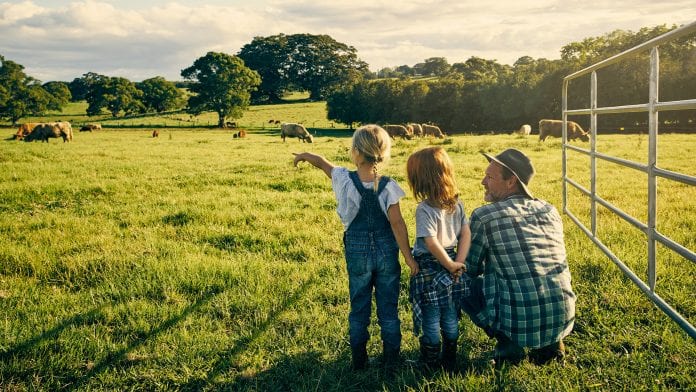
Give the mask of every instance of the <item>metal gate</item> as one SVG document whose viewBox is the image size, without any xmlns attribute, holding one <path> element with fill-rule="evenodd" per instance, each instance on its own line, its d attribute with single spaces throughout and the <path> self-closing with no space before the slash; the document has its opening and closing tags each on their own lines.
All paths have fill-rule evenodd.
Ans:
<svg viewBox="0 0 696 392">
<path fill-rule="evenodd" d="M 696 339 L 696 328 L 655 292 L 656 274 L 656 246 L 658 242 L 691 262 L 696 264 L 696 254 L 692 251 L 662 234 L 656 230 L 656 220 L 657 178 L 659 177 L 696 187 L 696 177 L 662 169 L 658 166 L 657 155 L 657 139 L 659 128 L 658 115 L 659 111 L 670 111 L 696 109 L 696 99 L 662 102 L 658 100 L 659 77 L 659 59 L 658 46 L 683 36 L 696 32 L 696 21 L 655 38 L 565 77 L 562 90 L 562 138 L 563 210 L 585 233 L 650 299 L 654 304 L 671 318 L 694 339 Z M 650 50 L 649 103 L 609 107 L 597 107 L 597 79 L 596 70 L 609 66 L 641 51 Z M 603 114 L 648 112 L 648 165 L 596 152 L 597 125 L 597 117 Z M 596 171 L 598 159 L 627 167 L 647 174 L 648 208 L 647 223 L 641 222 L 600 197 L 596 192 Z M 644 233 L 647 238 L 647 285 L 606 246 L 597 236 L 597 203 L 606 208 Z M 568 115 L 590 115 L 591 138 L 589 150 L 568 143 L 567 134 Z M 567 176 L 567 150 L 572 150 L 590 157 L 590 179 L 591 189 L 587 189 Z M 569 81 L 590 73 L 590 108 L 569 110 L 567 97 Z M 568 183 L 590 199 L 591 229 L 587 228 L 568 208 Z"/>
</svg>

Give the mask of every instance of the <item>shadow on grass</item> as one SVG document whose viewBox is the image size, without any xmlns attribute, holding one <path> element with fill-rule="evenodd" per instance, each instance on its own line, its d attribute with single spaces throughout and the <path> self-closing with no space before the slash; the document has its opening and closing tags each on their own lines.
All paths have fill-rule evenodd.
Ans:
<svg viewBox="0 0 696 392">
<path fill-rule="evenodd" d="M 382 356 L 371 357 L 367 370 L 353 371 L 350 367 L 350 350 L 344 350 L 334 360 L 327 361 L 324 353 L 313 351 L 292 355 L 283 355 L 274 360 L 275 365 L 262 372 L 248 376 L 241 376 L 232 381 L 220 382 L 213 385 L 192 384 L 185 386 L 184 390 L 210 389 L 215 390 L 252 391 L 353 391 L 380 390 L 432 390 L 437 390 L 440 385 L 462 385 L 455 380 L 462 380 L 470 374 L 481 375 L 492 373 L 499 384 L 504 386 L 512 367 L 494 369 L 487 360 L 479 359 L 469 362 L 465 352 L 458 356 L 458 369 L 453 372 L 447 372 L 442 369 L 427 370 L 418 361 L 419 351 L 403 352 L 404 362 L 392 373 L 387 373 L 381 365 Z"/>
<path fill-rule="evenodd" d="M 102 310 L 114 304 L 112 303 L 105 303 L 85 313 L 77 314 L 64 320 L 52 328 L 47 330 L 42 333 L 31 338 L 12 347 L 7 351 L 0 353 L 0 362 L 5 362 L 11 359 L 19 360 L 30 357 L 36 354 L 34 348 L 50 340 L 56 340 L 63 330 L 77 326 L 85 326 L 100 322 L 102 314 Z"/>
<path fill-rule="evenodd" d="M 282 313 L 298 302 L 315 282 L 315 278 L 310 278 L 305 282 L 290 296 L 285 299 L 276 311 L 270 313 L 265 320 L 248 336 L 243 337 L 236 340 L 229 349 L 221 352 L 218 359 L 213 366 L 204 379 L 201 378 L 193 379 L 186 384 L 181 386 L 180 390 L 195 391 L 208 389 L 209 385 L 214 383 L 216 377 L 233 368 L 237 368 L 237 357 L 246 350 L 248 346 L 260 337 L 277 319 Z M 227 390 L 229 386 L 221 389 Z M 216 390 L 219 386 L 215 385 Z"/>
<path fill-rule="evenodd" d="M 108 354 L 103 360 L 96 364 L 86 373 L 74 381 L 74 383 L 69 383 L 64 390 L 77 390 L 92 378 L 103 371 L 123 361 L 129 352 L 145 344 L 148 340 L 153 338 L 176 325 L 179 322 L 185 319 L 192 313 L 209 303 L 212 299 L 224 290 L 214 289 L 204 295 L 177 315 L 166 320 L 147 334 L 131 342 L 127 347 Z"/>
</svg>

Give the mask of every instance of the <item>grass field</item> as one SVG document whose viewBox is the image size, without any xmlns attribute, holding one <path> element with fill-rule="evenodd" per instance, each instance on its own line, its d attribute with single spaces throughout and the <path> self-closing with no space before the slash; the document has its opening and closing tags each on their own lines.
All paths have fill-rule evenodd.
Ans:
<svg viewBox="0 0 696 392">
<path fill-rule="evenodd" d="M 322 172 L 307 165 L 292 167 L 292 152 L 311 150 L 349 168 L 350 132 L 323 130 L 312 145 L 291 138 L 283 144 L 276 129 L 253 129 L 247 139 L 233 139 L 229 131 L 184 129 L 162 130 L 159 138 L 151 138 L 149 131 L 124 129 L 75 134 L 74 142 L 28 143 L 4 140 L 0 142 L 0 390 L 242 390 L 256 391 L 445 390 L 518 391 L 575 390 L 696 390 L 696 342 L 660 311 L 566 217 L 566 242 L 574 289 L 578 295 L 576 330 L 566 339 L 569 354 L 566 362 L 538 367 L 528 362 L 496 370 L 488 365 L 486 354 L 495 344 L 465 318 L 461 323 L 459 374 L 422 374 L 418 369 L 405 364 L 393 379 L 385 378 L 377 366 L 356 375 L 349 370 L 350 351 L 347 340 L 348 289 L 341 243 L 341 229 L 329 181 Z M 540 145 L 534 137 L 457 135 L 444 141 L 396 141 L 385 173 L 395 178 L 409 193 L 404 171 L 407 155 L 424 146 L 443 143 L 456 165 L 458 182 L 467 212 L 483 204 L 480 180 L 487 163 L 478 151 L 498 152 L 510 146 L 529 153 L 538 171 L 530 187 L 537 196 L 562 207 L 560 143 L 554 139 Z M 696 192 L 677 183 L 659 181 L 658 229 L 691 250 L 696 249 Z M 696 322 L 696 266 L 661 247 L 658 253 L 657 292 L 692 322 Z M 607 163 L 598 166 L 600 195 L 642 221 L 646 220 L 645 177 Z M 647 277 L 645 235 L 599 207 L 598 236 L 642 278 Z M 660 166 L 694 175 L 695 136 L 665 135 L 660 137 Z M 614 155 L 645 161 L 647 138 L 642 135 L 609 135 L 598 141 L 599 148 Z M 404 357 L 415 360 L 419 354 L 407 299 L 408 277 L 404 267 L 400 303 Z M 569 172 L 580 183 L 589 188 L 588 159 L 571 153 Z M 570 196 L 570 209 L 589 225 L 589 203 L 575 190 Z M 414 231 L 415 202 L 410 194 L 401 203 L 410 233 Z M 368 351 L 374 359 L 381 354 L 378 328 L 373 325 Z M 257 113 L 258 119 L 277 117 L 277 112 Z M 14 129 L 0 129 L 9 137 Z"/>
<path fill-rule="evenodd" d="M 218 123 L 218 117 L 215 113 L 207 112 L 194 116 L 181 112 L 162 114 L 151 113 L 142 115 L 113 117 L 105 112 L 97 116 L 87 116 L 86 111 L 88 104 L 84 101 L 68 103 L 61 112 L 48 112 L 45 116 L 23 118 L 18 122 L 47 121 L 55 121 L 59 120 L 71 122 L 76 129 L 87 123 L 97 123 L 110 128 L 129 128 L 164 127 L 178 128 L 216 127 Z M 228 119 L 228 121 L 235 121 L 240 127 L 258 129 L 279 129 L 281 125 L 268 122 L 273 120 L 302 123 L 309 129 L 318 128 L 347 128 L 343 124 L 326 119 L 326 105 L 324 101 L 311 102 L 307 101 L 308 93 L 292 93 L 284 97 L 286 103 L 271 105 L 252 105 L 244 113 L 243 117 L 236 120 Z"/>
</svg>

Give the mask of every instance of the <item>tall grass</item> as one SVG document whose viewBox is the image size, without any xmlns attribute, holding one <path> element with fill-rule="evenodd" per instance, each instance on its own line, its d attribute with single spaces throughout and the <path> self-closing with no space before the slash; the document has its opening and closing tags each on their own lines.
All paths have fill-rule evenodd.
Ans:
<svg viewBox="0 0 696 392">
<path fill-rule="evenodd" d="M 459 374 L 427 374 L 405 363 L 394 378 L 385 377 L 376 365 L 357 375 L 350 371 L 347 335 L 348 293 L 341 243 L 341 228 L 329 182 L 323 173 L 306 165 L 291 166 L 292 153 L 308 149 L 348 166 L 349 132 L 324 133 L 308 145 L 291 138 L 284 144 L 273 130 L 255 130 L 246 139 L 233 139 L 228 131 L 164 130 L 157 139 L 142 129 L 77 133 L 73 143 L 27 143 L 5 140 L 0 147 L 0 390 L 486 390 L 694 390 L 696 374 L 696 343 L 658 309 L 566 218 L 568 258 L 578 299 L 576 329 L 566 341 L 569 354 L 566 363 L 536 366 L 528 362 L 496 370 L 488 365 L 486 353 L 494 343 L 464 318 L 461 323 Z M 498 152 L 510 146 L 529 153 L 538 171 L 530 187 L 536 195 L 561 207 L 560 143 L 509 136 L 461 136 L 445 139 L 444 145 L 456 165 L 457 178 L 467 213 L 483 203 L 480 181 L 487 163 L 478 151 Z M 696 249 L 694 191 L 668 181 L 659 181 L 659 228 L 690 249 Z M 666 250 L 660 248 L 657 291 L 694 323 L 696 319 L 695 266 Z M 605 165 L 600 167 L 601 195 L 640 219 L 645 219 L 644 177 Z M 645 275 L 646 244 L 644 235 L 600 209 L 599 235 L 639 274 Z M 694 149 L 693 135 L 665 135 L 660 138 L 660 161 L 674 170 L 693 172 L 691 162 L 671 152 Z M 396 141 L 385 173 L 397 179 L 406 191 L 405 162 L 410 153 L 439 140 Z M 418 340 L 413 334 L 407 295 L 408 275 L 403 270 L 400 303 L 404 357 L 418 358 Z M 603 137 L 605 153 L 639 157 L 646 140 L 616 135 Z M 586 158 L 572 154 L 568 172 L 580 182 L 590 181 Z M 569 206 L 582 220 L 589 221 L 589 202 L 572 191 Z M 415 201 L 409 194 L 402 202 L 402 211 L 413 234 Z M 373 359 L 382 353 L 375 322 L 368 350 Z"/>
</svg>

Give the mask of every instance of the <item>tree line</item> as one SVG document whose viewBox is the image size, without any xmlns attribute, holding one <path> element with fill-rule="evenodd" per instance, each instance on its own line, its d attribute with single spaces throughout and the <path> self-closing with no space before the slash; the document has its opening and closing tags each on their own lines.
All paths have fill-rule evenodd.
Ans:
<svg viewBox="0 0 696 392">
<path fill-rule="evenodd" d="M 617 30 L 602 36 L 589 38 L 563 46 L 559 60 L 535 59 L 528 56 L 521 57 L 511 66 L 473 56 L 462 63 L 448 64 L 445 58 L 431 58 L 412 67 L 404 65 L 380 70 L 378 74 L 384 78 L 360 81 L 340 88 L 327 97 L 328 118 L 348 124 L 359 123 L 384 123 L 431 122 L 450 132 L 468 132 L 475 133 L 518 129 L 523 124 L 536 124 L 541 118 L 561 118 L 561 87 L 565 76 L 647 41 L 677 27 L 662 26 L 643 28 L 636 32 Z M 619 63 L 598 71 L 598 106 L 616 106 L 648 102 L 649 53 L 645 52 L 629 58 Z M 693 99 L 696 88 L 696 37 L 688 36 L 660 46 L 660 101 Z M 628 128 L 645 129 L 648 120 L 647 113 L 603 115 L 597 127 L 604 130 Z M 590 75 L 571 81 L 568 94 L 568 108 L 590 108 Z M 696 129 L 696 110 L 674 112 L 660 112 L 660 121 L 669 127 L 690 130 Z M 575 120 L 588 129 L 589 116 L 578 116 Z M 426 79 L 415 79 L 414 75 L 438 77 Z"/>
<path fill-rule="evenodd" d="M 451 64 L 443 57 L 433 57 L 411 67 L 403 65 L 371 73 L 366 63 L 359 59 L 355 48 L 336 41 L 328 35 L 297 34 L 256 37 L 235 55 L 211 52 L 195 60 L 193 64 L 180 72 L 183 80 L 175 83 L 158 76 L 140 82 L 88 72 L 70 82 L 52 81 L 44 84 L 24 73 L 22 66 L 0 56 L 0 117 L 15 122 L 26 116 L 41 116 L 48 110 L 60 110 L 70 101 L 85 100 L 88 104 L 87 115 L 92 116 L 107 112 L 114 116 L 182 110 L 192 114 L 214 112 L 218 114 L 218 125 L 223 128 L 227 119 L 238 119 L 250 104 L 277 103 L 288 91 L 308 91 L 312 100 L 326 100 L 329 119 L 349 124 L 374 122 L 379 123 L 432 122 L 449 131 L 477 132 L 515 128 L 524 123 L 532 124 L 544 117 L 558 118 L 561 110 L 561 84 L 564 76 L 676 28 L 663 25 L 634 32 L 620 30 L 563 46 L 560 60 L 535 59 L 524 55 L 512 65 L 503 65 L 494 60 L 472 57 L 464 62 Z M 647 102 L 647 52 L 599 72 L 600 87 L 598 97 L 600 106 Z M 661 47 L 660 101 L 691 98 L 696 88 L 694 53 L 696 38 L 686 37 Z M 572 82 L 569 97 L 569 108 L 589 107 L 589 77 Z M 660 120 L 682 125 L 694 124 L 694 111 L 661 114 Z M 614 115 L 601 124 L 607 127 L 639 121 L 629 115 Z"/>
</svg>

